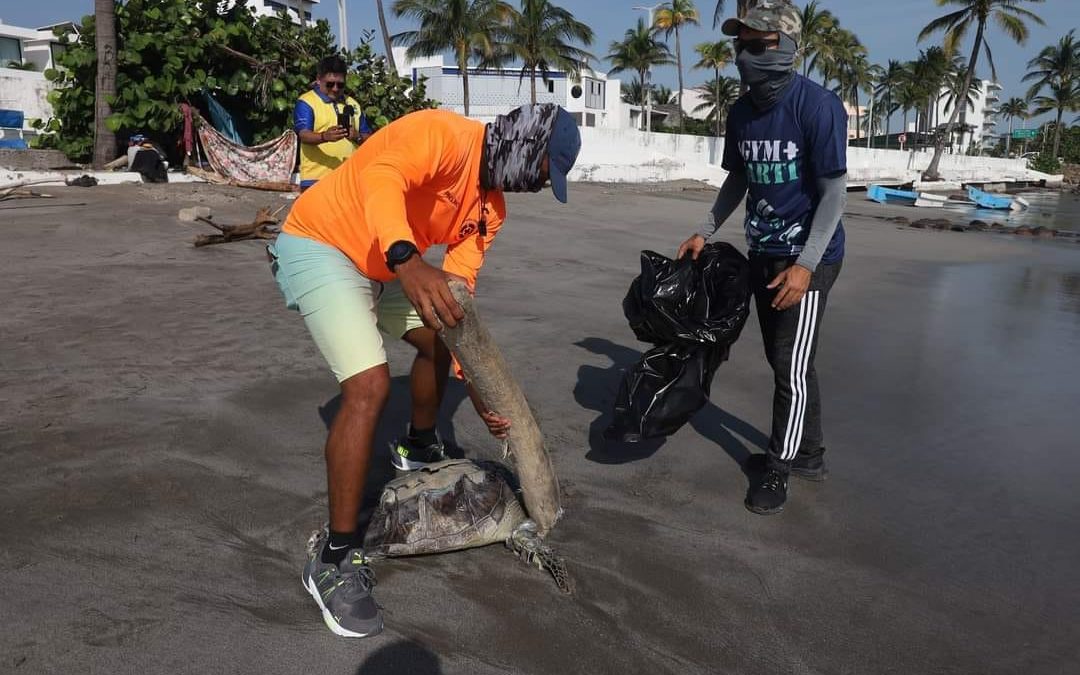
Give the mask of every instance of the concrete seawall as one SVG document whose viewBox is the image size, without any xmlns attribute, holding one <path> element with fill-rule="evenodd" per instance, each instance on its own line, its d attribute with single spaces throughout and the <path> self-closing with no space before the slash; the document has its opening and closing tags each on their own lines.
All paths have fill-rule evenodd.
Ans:
<svg viewBox="0 0 1080 675">
<path fill-rule="evenodd" d="M 725 139 L 699 136 L 653 133 L 622 129 L 581 128 L 583 146 L 577 165 L 570 175 L 570 180 L 601 182 L 655 182 L 685 179 L 700 180 L 718 186 L 727 174 L 720 167 Z M 870 149 L 850 147 L 848 151 L 849 178 L 852 184 L 864 184 L 876 181 L 916 182 L 931 160 L 933 153 Z M 947 155 L 941 161 L 941 173 L 945 180 L 955 182 L 1008 182 L 1045 180 L 1051 184 L 1061 182 L 1062 178 L 1028 170 L 1024 160 Z"/>
</svg>

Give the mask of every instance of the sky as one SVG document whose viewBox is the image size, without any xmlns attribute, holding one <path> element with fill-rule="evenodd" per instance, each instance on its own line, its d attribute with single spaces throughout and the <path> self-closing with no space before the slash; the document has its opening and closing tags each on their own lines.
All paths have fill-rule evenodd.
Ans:
<svg viewBox="0 0 1080 675">
<path fill-rule="evenodd" d="M 855 32 L 868 50 L 871 62 L 885 64 L 889 59 L 910 60 L 916 57 L 919 49 L 941 42 L 939 38 L 931 38 L 921 44 L 915 43 L 918 32 L 931 20 L 952 10 L 938 6 L 936 0 L 822 0 L 820 4 L 839 18 L 841 25 Z M 988 37 L 997 67 L 999 80 L 1004 88 L 1000 98 L 1024 97 L 1027 87 L 1021 82 L 1028 61 L 1047 45 L 1053 44 L 1071 29 L 1080 24 L 1080 0 L 1048 0 L 1040 3 L 1023 3 L 1044 19 L 1046 26 L 1029 25 L 1032 34 L 1025 46 L 1016 45 L 995 26 L 991 26 Z M 613 40 L 618 40 L 645 13 L 633 7 L 656 4 L 657 0 L 553 0 L 592 28 L 597 38 L 589 50 L 598 57 L 606 55 Z M 33 27 L 76 18 L 93 11 L 93 0 L 42 0 L 35 2 L 20 0 L 0 0 L 0 21 L 14 26 Z M 683 39 L 684 80 L 687 87 L 696 86 L 711 77 L 711 72 L 689 69 L 696 60 L 693 45 L 723 37 L 711 24 L 715 0 L 698 0 L 697 4 L 703 23 L 684 32 Z M 378 29 L 374 0 L 346 0 L 350 39 L 355 42 L 364 28 Z M 314 17 L 327 19 L 336 32 L 337 26 L 337 0 L 324 0 L 314 9 Z M 672 66 L 656 69 L 654 81 L 674 89 L 677 83 L 676 68 Z M 391 18 L 391 32 L 410 28 L 408 23 Z M 990 71 L 982 55 L 977 75 L 986 78 Z M 733 14 L 736 0 L 725 0 L 728 14 Z M 602 60 L 597 70 L 606 70 L 610 65 Z M 970 40 L 962 52 L 966 59 L 970 51 Z M 732 65 L 725 74 L 735 77 L 737 73 Z M 377 36 L 374 45 L 381 52 L 381 39 Z M 620 80 L 629 81 L 631 75 L 620 75 Z M 394 0 L 384 0 L 389 12 L 389 8 Z"/>
</svg>

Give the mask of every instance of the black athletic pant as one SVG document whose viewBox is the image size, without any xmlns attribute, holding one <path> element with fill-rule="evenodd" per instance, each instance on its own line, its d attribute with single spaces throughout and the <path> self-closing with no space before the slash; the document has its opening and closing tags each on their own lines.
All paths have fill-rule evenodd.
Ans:
<svg viewBox="0 0 1080 675">
<path fill-rule="evenodd" d="M 751 283 L 767 359 L 774 372 L 773 415 L 767 466 L 787 473 L 796 454 L 813 455 L 820 452 L 823 440 L 820 397 L 814 359 L 828 294 L 840 271 L 841 263 L 820 264 L 812 277 L 809 290 L 799 304 L 783 311 L 774 310 L 770 304 L 779 290 L 766 288 L 778 274 L 795 263 L 795 259 L 751 255 Z"/>
</svg>

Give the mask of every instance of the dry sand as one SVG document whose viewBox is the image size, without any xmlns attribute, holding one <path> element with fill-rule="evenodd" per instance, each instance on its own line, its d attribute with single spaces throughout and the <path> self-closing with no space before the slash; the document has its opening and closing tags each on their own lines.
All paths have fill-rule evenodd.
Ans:
<svg viewBox="0 0 1080 675">
<path fill-rule="evenodd" d="M 831 477 L 824 485 L 793 482 L 788 510 L 774 518 L 751 515 L 742 505 L 747 483 L 739 463 L 765 445 L 772 389 L 754 317 L 716 378 L 712 405 L 666 443 L 607 447 L 600 439 L 620 373 L 640 351 L 619 307 L 644 247 L 669 252 L 704 217 L 710 193 L 673 187 L 574 186 L 567 208 L 545 195 L 511 196 L 511 216 L 481 277 L 480 306 L 537 412 L 562 483 L 567 514 L 551 540 L 567 558 L 578 589 L 572 598 L 500 547 L 379 564 L 377 596 L 386 609 L 386 633 L 372 640 L 348 641 L 330 635 L 299 581 L 306 537 L 326 513 L 322 443 L 337 388 L 296 315 L 285 310 L 256 241 L 195 250 L 189 241 L 206 227 L 177 221 L 180 207 L 208 203 L 223 223 L 249 219 L 257 206 L 285 203 L 276 195 L 180 185 L 50 189 L 57 201 L 0 205 L 0 268 L 8 282 L 0 315 L 0 673 L 464 673 L 1067 673 L 1080 664 L 1080 509 L 1075 407 L 1080 395 L 1080 247 L 987 234 L 917 231 L 862 217 L 849 218 L 848 260 L 829 303 L 818 364 L 823 385 Z M 406 421 L 408 350 L 390 346 L 395 391 L 379 440 L 374 483 L 388 474 L 386 443 Z M 447 434 L 478 457 L 497 453 L 456 385 L 447 402 Z M 739 227 L 731 224 L 723 237 L 739 243 Z"/>
</svg>

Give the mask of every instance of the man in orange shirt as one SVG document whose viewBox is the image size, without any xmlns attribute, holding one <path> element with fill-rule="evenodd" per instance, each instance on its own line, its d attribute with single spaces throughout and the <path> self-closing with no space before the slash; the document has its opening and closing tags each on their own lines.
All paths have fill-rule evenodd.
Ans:
<svg viewBox="0 0 1080 675">
<path fill-rule="evenodd" d="M 356 526 L 374 434 L 391 386 L 380 330 L 403 339 L 418 350 L 411 372 L 412 416 L 405 438 L 396 445 L 392 460 L 399 469 L 412 470 L 446 458 L 435 427 L 452 357 L 435 332 L 443 324 L 452 327 L 464 317 L 446 282 L 456 276 L 474 288 L 484 258 L 507 214 L 502 192 L 540 191 L 549 181 L 558 201 L 566 202 L 566 177 L 580 152 L 580 133 L 571 115 L 554 104 L 521 107 L 487 125 L 445 111 L 431 110 L 409 114 L 376 133 L 339 167 L 299 197 L 274 245 L 268 247 L 273 274 L 290 308 L 300 311 L 314 340 L 340 383 L 343 401 L 326 441 L 330 528 L 319 536 L 302 577 L 333 633 L 349 637 L 366 637 L 382 630 L 382 615 L 370 592 L 375 580 L 361 549 Z M 511 422 L 486 409 L 470 386 L 470 397 L 493 436 L 504 437 Z M 422 260 L 422 254 L 433 245 L 448 245 L 442 271 Z"/>
</svg>

